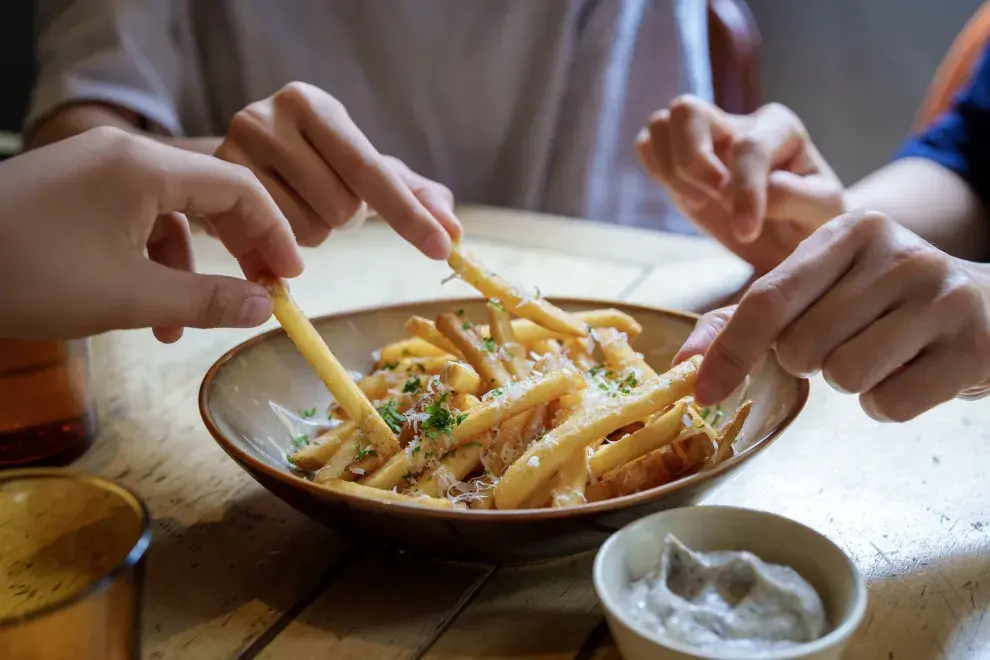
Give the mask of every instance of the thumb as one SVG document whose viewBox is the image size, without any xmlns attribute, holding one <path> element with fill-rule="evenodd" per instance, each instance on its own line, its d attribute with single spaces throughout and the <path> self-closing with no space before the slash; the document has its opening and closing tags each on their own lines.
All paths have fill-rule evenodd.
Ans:
<svg viewBox="0 0 990 660">
<path fill-rule="evenodd" d="M 709 312 L 700 317 L 695 327 L 674 358 L 673 364 L 676 365 L 696 355 L 704 355 L 710 346 L 732 315 L 736 305 L 734 305 Z"/>
<path fill-rule="evenodd" d="M 137 298 L 134 321 L 142 327 L 244 328 L 255 327 L 267 321 L 273 313 L 273 303 L 264 286 L 234 277 L 198 274 L 169 268 L 152 262 L 145 262 L 146 266 Z"/>
</svg>

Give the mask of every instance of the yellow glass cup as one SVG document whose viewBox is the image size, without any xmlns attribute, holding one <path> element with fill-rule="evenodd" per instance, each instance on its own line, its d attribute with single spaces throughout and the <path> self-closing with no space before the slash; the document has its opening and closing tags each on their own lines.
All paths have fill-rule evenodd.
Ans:
<svg viewBox="0 0 990 660">
<path fill-rule="evenodd" d="M 0 656 L 7 660 L 128 660 L 140 657 L 140 607 L 144 557 L 151 538 L 150 517 L 144 504 L 128 490 L 105 480 L 70 471 L 54 469 L 27 469 L 0 472 Z"/>
</svg>

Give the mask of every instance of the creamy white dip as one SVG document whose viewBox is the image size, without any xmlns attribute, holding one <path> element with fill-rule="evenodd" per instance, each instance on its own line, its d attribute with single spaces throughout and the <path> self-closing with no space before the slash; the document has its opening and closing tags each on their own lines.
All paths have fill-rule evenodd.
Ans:
<svg viewBox="0 0 990 660">
<path fill-rule="evenodd" d="M 633 623 L 666 638 L 710 652 L 760 653 L 794 646 L 820 638 L 828 629 L 823 605 L 815 589 L 790 567 L 768 564 L 749 552 L 722 551 L 706 553 L 694 552 L 669 534 L 665 541 L 659 566 L 647 576 L 631 583 L 623 594 L 623 607 Z"/>
</svg>

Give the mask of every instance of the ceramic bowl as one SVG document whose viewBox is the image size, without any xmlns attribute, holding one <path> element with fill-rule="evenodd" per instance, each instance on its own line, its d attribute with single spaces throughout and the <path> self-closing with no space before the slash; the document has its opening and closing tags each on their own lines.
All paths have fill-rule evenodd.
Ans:
<svg viewBox="0 0 990 660">
<path fill-rule="evenodd" d="M 865 583 L 853 564 L 840 548 L 818 532 L 789 519 L 765 512 L 723 506 L 698 506 L 659 512 L 641 519 L 611 536 L 597 553 L 593 571 L 595 589 L 602 604 L 608 624 L 621 655 L 626 660 L 838 660 L 849 640 L 860 624 L 866 611 L 867 591 Z M 815 588 L 825 607 L 831 630 L 817 641 L 769 652 L 736 655 L 707 653 L 667 639 L 630 621 L 622 605 L 622 593 L 630 583 L 648 574 L 658 565 L 663 541 L 671 533 L 692 550 L 704 552 L 720 550 L 750 551 L 768 563 L 790 566 Z"/>
<path fill-rule="evenodd" d="M 331 397 L 281 328 L 253 338 L 231 349 L 210 368 L 200 388 L 199 406 L 204 423 L 222 448 L 267 489 L 315 520 L 411 551 L 419 550 L 440 558 L 508 564 L 529 563 L 578 553 L 598 547 L 613 531 L 653 511 L 692 504 L 748 463 L 794 421 L 808 399 L 809 383 L 786 374 L 771 355 L 752 374 L 746 394 L 755 404 L 736 445 L 739 453 L 715 468 L 645 492 L 573 508 L 517 511 L 434 510 L 399 504 L 386 504 L 333 494 L 291 470 L 286 458 L 294 432 L 284 421 L 294 411 L 311 409 L 324 410 Z M 407 304 L 349 312 L 313 319 L 315 327 L 347 369 L 366 373 L 373 365 L 373 351 L 402 337 L 405 320 L 415 314 L 434 319 L 441 312 L 463 309 L 474 320 L 487 318 L 483 299 L 457 299 Z M 644 331 L 630 343 L 656 369 L 663 372 L 697 320 L 693 315 L 624 304 L 558 298 L 555 302 L 571 312 L 612 306 L 636 317 Z"/>
</svg>

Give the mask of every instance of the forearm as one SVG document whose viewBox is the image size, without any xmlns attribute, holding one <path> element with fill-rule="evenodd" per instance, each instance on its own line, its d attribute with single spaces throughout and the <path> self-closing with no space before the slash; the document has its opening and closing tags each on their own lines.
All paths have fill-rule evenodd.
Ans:
<svg viewBox="0 0 990 660">
<path fill-rule="evenodd" d="M 138 129 L 139 119 L 138 114 L 112 106 L 94 103 L 81 103 L 60 108 L 40 122 L 27 137 L 26 144 L 27 148 L 36 148 L 62 140 L 100 126 L 111 126 L 130 132 L 145 135 L 163 143 L 190 151 L 212 155 L 223 140 L 219 137 L 176 138 Z"/>
<path fill-rule="evenodd" d="M 979 198 L 966 182 L 955 173 L 931 161 L 921 158 L 906 158 L 894 162 L 869 175 L 850 188 L 845 195 L 845 206 L 847 210 L 860 208 L 880 211 L 944 251 L 960 258 L 976 261 L 986 259 L 990 254 L 990 219 Z"/>
</svg>

